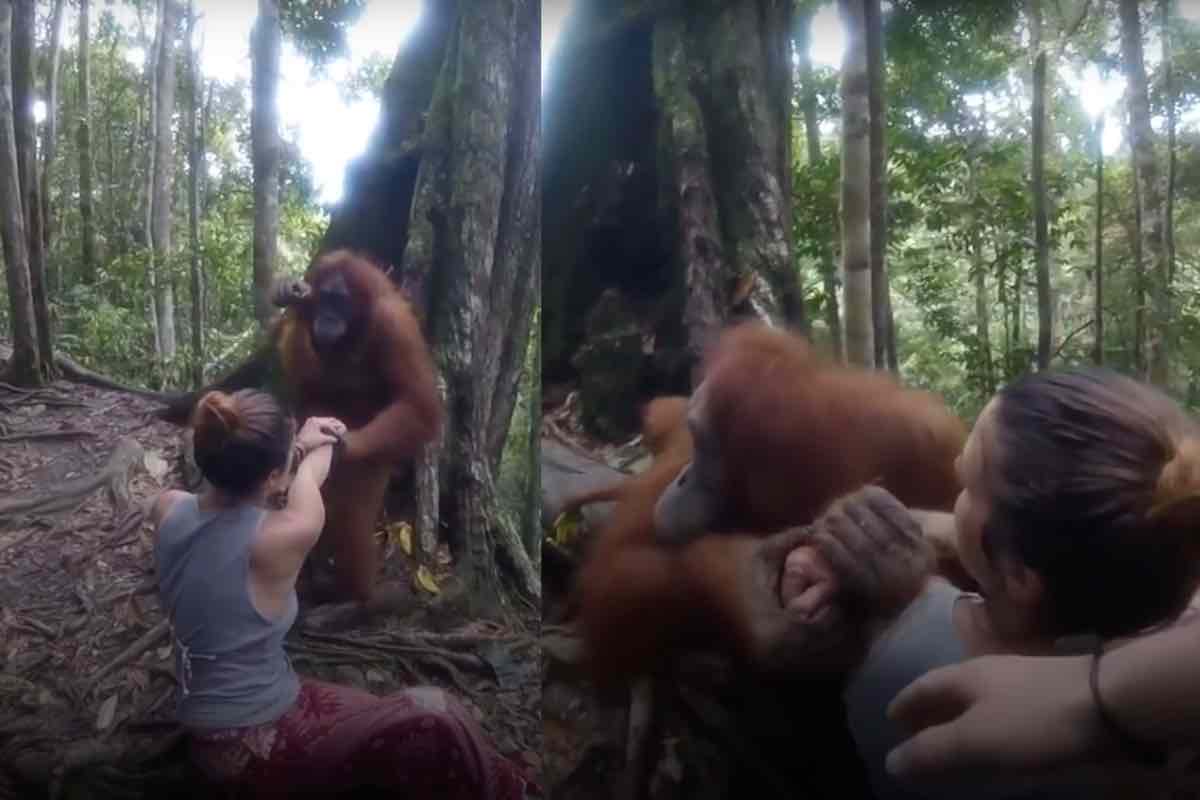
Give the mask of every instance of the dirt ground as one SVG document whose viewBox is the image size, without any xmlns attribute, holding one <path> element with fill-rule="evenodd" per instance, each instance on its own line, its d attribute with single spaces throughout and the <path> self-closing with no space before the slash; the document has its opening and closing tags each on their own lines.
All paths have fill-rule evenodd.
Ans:
<svg viewBox="0 0 1200 800">
<path fill-rule="evenodd" d="M 175 683 L 171 643 L 155 592 L 150 526 L 144 519 L 144 503 L 163 488 L 182 486 L 180 430 L 151 417 L 158 405 L 141 397 L 60 381 L 46 389 L 31 392 L 0 384 L 0 798 L 39 796 L 92 798 L 209 795 L 185 761 L 180 732 L 172 720 Z M 319 634 L 305 629 L 306 604 L 301 596 L 301 619 L 286 644 L 298 672 L 383 694 L 410 684 L 433 683 L 459 694 L 504 752 L 541 774 L 541 690 L 534 618 L 521 620 L 510 628 L 484 622 L 440 620 L 435 633 L 409 618 L 383 618 L 367 626 Z M 385 578 L 411 582 L 414 561 L 389 539 Z M 434 578 L 444 577 L 444 562 Z"/>
</svg>

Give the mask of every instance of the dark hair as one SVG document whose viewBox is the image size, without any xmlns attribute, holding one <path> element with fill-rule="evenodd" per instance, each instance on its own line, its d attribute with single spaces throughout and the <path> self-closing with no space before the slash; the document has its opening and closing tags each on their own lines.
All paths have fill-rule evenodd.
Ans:
<svg viewBox="0 0 1200 800">
<path fill-rule="evenodd" d="M 294 432 L 294 424 L 271 395 L 258 391 L 246 389 L 230 394 L 218 391 L 210 391 L 198 403 L 192 418 L 194 452 L 195 460 L 203 475 L 213 486 L 237 495 L 249 494 L 259 487 L 273 471 L 286 465 Z"/>
<path fill-rule="evenodd" d="M 984 465 L 993 503 L 983 531 L 983 546 L 990 559 L 1000 550 L 1013 555 L 1044 578 L 1052 633 L 1060 635 L 1091 633 L 1106 636 L 1126 635 L 1172 618 L 1184 609 L 1195 588 L 1198 575 L 1197 518 L 1200 503 L 1200 451 L 1195 424 L 1177 404 L 1156 389 L 1105 369 L 1037 373 L 1004 388 L 996 405 L 993 430 L 997 456 Z"/>
</svg>

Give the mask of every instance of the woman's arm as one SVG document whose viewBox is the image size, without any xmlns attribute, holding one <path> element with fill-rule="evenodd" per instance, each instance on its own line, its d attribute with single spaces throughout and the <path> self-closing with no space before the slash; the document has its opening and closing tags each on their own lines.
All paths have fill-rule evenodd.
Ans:
<svg viewBox="0 0 1200 800">
<path fill-rule="evenodd" d="M 889 755 L 889 769 L 900 777 L 923 778 L 980 770 L 1031 771 L 1084 762 L 1122 753 L 1116 738 L 1105 727 L 1089 690 L 1090 656 L 1056 657 L 986 656 L 934 671 L 905 687 L 892 704 L 890 715 L 917 733 Z M 1192 744 L 1200 740 L 1200 683 L 1194 679 L 1200 664 L 1200 620 L 1190 619 L 1167 630 L 1133 640 L 1101 657 L 1097 688 L 1108 712 L 1125 731 L 1144 741 L 1171 747 Z"/>
<path fill-rule="evenodd" d="M 270 573 L 292 573 L 297 565 L 302 562 L 316 542 L 325 524 L 325 509 L 321 494 L 321 486 L 328 474 L 334 450 L 333 445 L 321 445 L 304 456 L 290 485 L 286 505 L 278 511 L 270 512 L 264 524 L 263 535 L 255 551 Z"/>
</svg>

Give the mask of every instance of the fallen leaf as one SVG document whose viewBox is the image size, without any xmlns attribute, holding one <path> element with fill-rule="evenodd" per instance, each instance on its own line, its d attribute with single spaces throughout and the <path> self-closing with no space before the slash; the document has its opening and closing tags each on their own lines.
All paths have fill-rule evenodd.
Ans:
<svg viewBox="0 0 1200 800">
<path fill-rule="evenodd" d="M 144 465 L 147 471 L 156 482 L 161 483 L 163 479 L 169 471 L 169 463 L 154 451 L 146 451 L 143 458 Z"/>
<path fill-rule="evenodd" d="M 132 669 L 127 672 L 127 678 L 131 686 L 138 691 L 144 691 L 148 685 L 148 675 L 145 670 L 137 669 Z"/>
<path fill-rule="evenodd" d="M 103 731 L 110 727 L 113 721 L 115 715 L 118 699 L 118 695 L 114 693 L 101 705 L 96 722 L 96 730 Z"/>
<path fill-rule="evenodd" d="M 413 553 L 413 548 L 412 543 L 413 533 L 411 525 L 407 522 L 399 522 L 389 526 L 389 536 L 401 549 L 407 556 L 411 557 Z"/>
<path fill-rule="evenodd" d="M 432 574 L 425 565 L 420 565 L 417 570 L 414 576 L 416 584 L 428 593 L 436 595 L 440 593 L 440 588 Z"/>
<path fill-rule="evenodd" d="M 552 527 L 552 540 L 558 545 L 568 545 L 578 534 L 582 517 L 579 511 L 561 513 L 555 520 Z"/>
<path fill-rule="evenodd" d="M 371 683 L 383 683 L 387 681 L 387 677 L 380 671 L 374 668 L 368 668 L 365 673 L 367 681 Z"/>
<path fill-rule="evenodd" d="M 172 645 L 169 644 L 157 649 L 156 653 L 158 660 L 163 661 L 169 658 L 172 653 Z"/>
</svg>

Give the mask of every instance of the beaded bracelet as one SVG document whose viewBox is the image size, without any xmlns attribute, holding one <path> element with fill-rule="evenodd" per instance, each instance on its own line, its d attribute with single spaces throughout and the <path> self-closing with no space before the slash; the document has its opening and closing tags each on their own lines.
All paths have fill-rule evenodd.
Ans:
<svg viewBox="0 0 1200 800">
<path fill-rule="evenodd" d="M 1090 690 L 1095 707 L 1105 727 L 1113 738 L 1118 742 L 1126 753 L 1136 761 L 1149 766 L 1164 766 L 1168 758 L 1168 749 L 1147 742 L 1132 734 L 1118 722 L 1102 700 L 1099 689 L 1099 667 L 1104 645 L 1103 641 L 1098 641 L 1092 659 L 1089 677 Z"/>
</svg>

